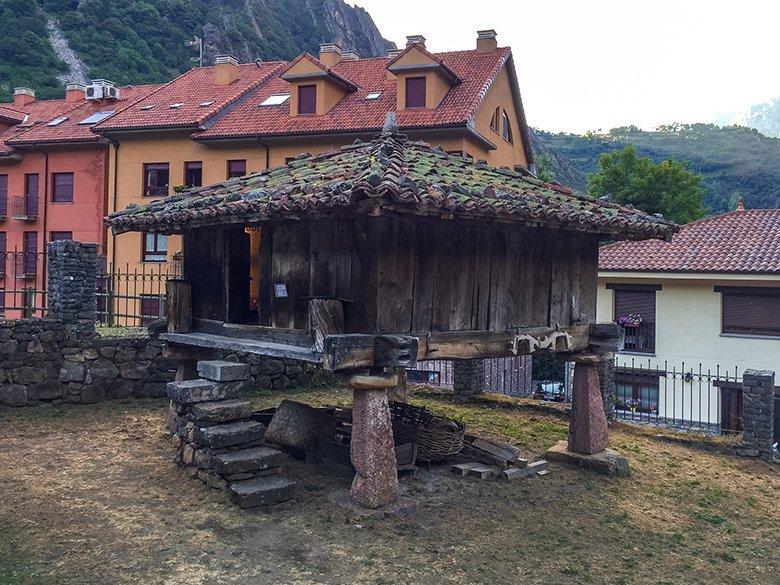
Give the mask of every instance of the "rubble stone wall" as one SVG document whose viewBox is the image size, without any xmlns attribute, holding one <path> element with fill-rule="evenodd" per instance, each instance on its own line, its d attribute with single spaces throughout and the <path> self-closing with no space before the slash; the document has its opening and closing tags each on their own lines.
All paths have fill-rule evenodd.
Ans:
<svg viewBox="0 0 780 585">
<path fill-rule="evenodd" d="M 0 321 L 0 406 L 29 406 L 45 403 L 93 403 L 105 400 L 134 397 L 156 397 L 165 395 L 165 383 L 173 379 L 172 364 L 162 356 L 162 342 L 154 337 L 106 337 L 84 336 L 80 323 L 64 323 L 61 319 L 37 318 Z"/>
</svg>

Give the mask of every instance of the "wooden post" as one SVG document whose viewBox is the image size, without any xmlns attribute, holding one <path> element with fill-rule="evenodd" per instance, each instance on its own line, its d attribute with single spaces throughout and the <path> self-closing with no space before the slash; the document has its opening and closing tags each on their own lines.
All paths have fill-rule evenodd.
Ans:
<svg viewBox="0 0 780 585">
<path fill-rule="evenodd" d="M 397 384 L 397 376 L 384 376 L 373 372 L 367 375 L 358 373 L 347 378 L 347 385 L 353 389 L 353 416 L 350 452 L 351 460 L 356 471 L 351 490 L 351 496 L 360 505 L 371 508 L 378 508 L 392 503 L 396 500 L 398 491 L 397 466 L 391 420 L 386 391 Z"/>
<path fill-rule="evenodd" d="M 403 367 L 396 367 L 394 370 L 397 381 L 396 385 L 392 388 L 388 390 L 388 399 L 392 401 L 406 403 L 408 399 L 407 394 L 407 384 L 406 369 Z"/>
<path fill-rule="evenodd" d="M 166 309 L 167 331 L 174 333 L 188 333 L 191 329 L 192 316 L 191 303 L 191 284 L 185 280 L 179 279 L 171 279 L 166 282 Z"/>
<path fill-rule="evenodd" d="M 336 335 L 344 332 L 344 311 L 342 301 L 337 299 L 314 298 L 309 300 L 309 328 L 313 337 L 313 346 L 316 352 L 323 352 L 324 348 L 324 340 L 327 335 Z"/>
</svg>

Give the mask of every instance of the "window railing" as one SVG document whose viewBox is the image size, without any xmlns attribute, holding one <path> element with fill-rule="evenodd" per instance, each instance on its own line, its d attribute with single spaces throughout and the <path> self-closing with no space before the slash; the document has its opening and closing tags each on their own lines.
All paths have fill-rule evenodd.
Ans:
<svg viewBox="0 0 780 585">
<path fill-rule="evenodd" d="M 645 353 L 655 353 L 655 324 L 650 322 L 643 322 L 635 327 L 624 326 L 625 335 L 624 350 L 627 351 Z"/>
<path fill-rule="evenodd" d="M 39 200 L 38 195 L 27 195 L 25 196 L 17 196 L 13 197 L 13 219 L 25 221 L 33 221 L 38 219 Z"/>
</svg>

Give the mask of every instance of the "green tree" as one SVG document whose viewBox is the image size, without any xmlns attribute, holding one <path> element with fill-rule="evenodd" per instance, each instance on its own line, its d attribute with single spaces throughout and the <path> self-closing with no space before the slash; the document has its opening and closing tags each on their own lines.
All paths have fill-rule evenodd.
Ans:
<svg viewBox="0 0 780 585">
<path fill-rule="evenodd" d="M 629 204 L 648 213 L 661 213 L 666 218 L 677 223 L 687 223 L 703 216 L 704 211 L 702 207 L 703 189 L 701 185 L 702 176 L 691 172 L 686 167 L 685 163 L 669 159 L 656 164 L 648 157 L 638 157 L 634 145 L 628 145 L 623 149 L 601 154 L 599 161 L 599 171 L 588 175 L 588 193 L 594 197 L 609 196 L 613 201 L 623 204 Z"/>
<path fill-rule="evenodd" d="M 535 157 L 536 168 L 537 172 L 537 177 L 542 180 L 548 182 L 556 180 L 555 165 L 553 158 L 549 153 L 538 153 Z"/>
</svg>

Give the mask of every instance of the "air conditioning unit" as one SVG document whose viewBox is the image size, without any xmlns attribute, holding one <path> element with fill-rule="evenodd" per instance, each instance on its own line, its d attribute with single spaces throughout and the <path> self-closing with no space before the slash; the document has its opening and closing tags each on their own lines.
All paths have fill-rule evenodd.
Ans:
<svg viewBox="0 0 780 585">
<path fill-rule="evenodd" d="M 85 87 L 85 96 L 87 100 L 99 101 L 103 99 L 103 91 L 104 87 L 102 85 L 93 83 Z"/>
<path fill-rule="evenodd" d="M 95 79 L 86 87 L 85 91 L 86 99 L 95 101 L 104 100 L 119 100 L 119 89 L 110 81 L 103 79 Z"/>
</svg>

